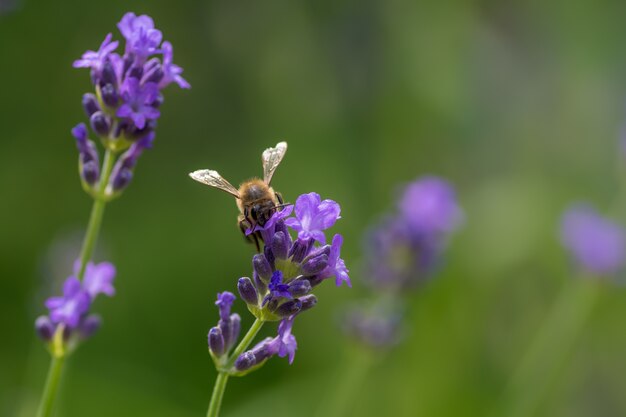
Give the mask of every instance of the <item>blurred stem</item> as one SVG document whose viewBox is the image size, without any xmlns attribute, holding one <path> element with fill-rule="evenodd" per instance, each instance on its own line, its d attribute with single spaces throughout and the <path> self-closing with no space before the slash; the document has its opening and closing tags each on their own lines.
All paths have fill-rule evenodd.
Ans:
<svg viewBox="0 0 626 417">
<path fill-rule="evenodd" d="M 87 263 L 92 257 L 101 226 L 106 203 L 105 196 L 105 190 L 109 180 L 115 159 L 112 151 L 107 149 L 104 158 L 101 171 L 102 173 L 92 208 L 86 232 L 80 254 L 80 266 L 77 278 L 81 280 L 83 279 Z M 40 417 L 47 417 L 51 415 L 58 390 L 60 378 L 65 360 L 65 353 L 63 349 L 63 340 L 59 339 L 58 345 L 53 349 L 51 363 L 37 416 Z M 62 335 L 64 329 L 60 328 L 55 334 Z"/>
<path fill-rule="evenodd" d="M 328 401 L 323 402 L 316 415 L 319 417 L 343 417 L 350 414 L 350 407 L 355 401 L 358 393 L 373 363 L 374 356 L 374 352 L 365 348 L 359 346 L 355 349 L 352 349 L 346 356 L 345 360 L 336 377 L 337 382 L 333 390 L 329 395 Z"/>
<path fill-rule="evenodd" d="M 106 201 L 104 196 L 106 187 L 108 183 L 115 159 L 112 151 L 107 149 L 105 153 L 102 169 L 102 173 L 97 192 L 94 200 L 87 229 L 83 243 L 80 256 L 80 267 L 77 279 L 82 280 L 88 261 L 92 258 L 102 222 Z"/>
<path fill-rule="evenodd" d="M 222 369 L 218 369 L 218 373 L 213 390 L 212 395 L 207 413 L 207 417 L 217 417 L 219 413 L 229 374 L 228 372 L 233 366 L 236 360 L 249 346 L 265 322 L 258 318 L 257 318 L 241 341 L 226 362 L 226 366 Z"/>
<path fill-rule="evenodd" d="M 37 413 L 37 417 L 46 417 L 51 416 L 61 376 L 65 357 L 63 356 L 57 357 L 53 356 L 51 362 L 47 378 L 39 408 Z"/>
<path fill-rule="evenodd" d="M 569 352 L 574 344 L 578 335 L 584 326 L 597 300 L 601 285 L 596 278 L 585 277 L 579 278 L 567 285 L 562 291 L 552 310 L 524 356 L 509 385 L 502 406 L 509 411 L 501 415 L 506 415 L 510 417 L 524 417 L 533 415 L 559 368 L 565 361 Z"/>
</svg>

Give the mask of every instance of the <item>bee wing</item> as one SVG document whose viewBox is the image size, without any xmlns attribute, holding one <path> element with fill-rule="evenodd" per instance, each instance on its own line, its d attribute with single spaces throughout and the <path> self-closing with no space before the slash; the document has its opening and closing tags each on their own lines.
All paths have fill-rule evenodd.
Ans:
<svg viewBox="0 0 626 417">
<path fill-rule="evenodd" d="M 273 148 L 269 148 L 265 150 L 262 154 L 262 159 L 264 178 L 264 182 L 269 185 L 271 181 L 273 175 L 278 166 L 282 160 L 287 150 L 287 142 L 280 142 Z"/>
<path fill-rule="evenodd" d="M 236 198 L 240 198 L 238 190 L 218 173 L 219 172 L 212 170 L 204 169 L 195 171 L 189 174 L 191 178 L 201 183 L 217 188 L 226 192 L 236 197 Z"/>
</svg>

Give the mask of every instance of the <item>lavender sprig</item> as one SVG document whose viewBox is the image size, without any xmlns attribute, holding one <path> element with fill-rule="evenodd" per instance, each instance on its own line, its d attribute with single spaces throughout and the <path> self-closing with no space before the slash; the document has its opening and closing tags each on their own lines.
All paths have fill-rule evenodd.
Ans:
<svg viewBox="0 0 626 417">
<path fill-rule="evenodd" d="M 109 263 L 94 264 L 90 262 L 96 245 L 106 203 L 119 196 L 129 183 L 138 159 L 144 150 L 151 147 L 155 135 L 154 131 L 163 101 L 161 90 L 173 81 L 183 88 L 189 88 L 189 84 L 180 76 L 182 69 L 173 63 L 173 48 L 168 42 L 161 43 L 162 36 L 150 17 L 126 13 L 118 25 L 126 43 L 124 55 L 116 53 L 120 42 L 112 40 L 112 34 L 107 35 L 97 51 L 87 51 L 73 65 L 77 68 L 89 68 L 95 93 L 86 93 L 81 101 L 92 131 L 99 139 L 105 150 L 101 167 L 99 153 L 95 142 L 89 139 L 88 127 L 82 122 L 72 129 L 79 155 L 78 169 L 82 187 L 94 200 L 80 256 L 75 265 L 73 274 L 65 281 L 62 296 L 49 298 L 46 303 L 50 315 L 38 317 L 35 324 L 37 333 L 48 345 L 52 360 L 38 412 L 38 417 L 48 417 L 52 413 L 65 358 L 82 342 L 94 334 L 100 326 L 100 317 L 88 314 L 96 295 L 102 293 L 112 297 L 115 291 L 112 284 L 116 269 Z"/>
<path fill-rule="evenodd" d="M 317 299 L 312 290 L 326 280 L 334 278 L 337 287 L 345 283 L 350 286 L 349 272 L 340 256 L 343 237 L 336 233 L 327 245 L 326 232 L 340 217 L 340 205 L 331 200 L 322 200 L 316 192 L 299 196 L 294 207 L 288 206 L 274 213 L 265 225 L 254 230 L 262 232 L 264 245 L 262 252 L 252 257 L 252 277 L 243 277 L 238 280 L 237 287 L 241 297 L 256 320 L 237 346 L 231 351 L 238 338 L 240 318 L 238 314 L 231 314 L 231 307 L 235 296 L 229 292 L 219 293 L 216 303 L 220 312 L 220 321 L 208 332 L 208 345 L 218 373 L 207 416 L 214 417 L 218 415 L 228 376 L 242 376 L 260 368 L 273 356 L 287 357 L 290 364 L 294 361 L 297 345 L 296 337 L 292 332 L 296 316 L 316 306 Z M 272 321 L 279 322 L 277 335 L 260 341 L 252 348 L 248 349 L 263 324 Z M 297 238 L 292 236 L 289 229 L 297 232 Z M 294 211 L 296 217 L 289 217 Z"/>
<path fill-rule="evenodd" d="M 366 233 L 364 248 L 364 271 L 366 275 L 364 281 L 371 291 L 370 299 L 363 300 L 349 309 L 343 318 L 342 329 L 349 338 L 356 342 L 356 349 L 350 351 L 337 378 L 337 383 L 317 411 L 317 417 L 340 417 L 349 414 L 349 406 L 357 395 L 360 384 L 366 377 L 370 365 L 386 351 L 401 341 L 403 332 L 404 302 L 407 295 L 421 285 L 435 276 L 448 244 L 449 237 L 459 226 L 463 217 L 454 189 L 446 180 L 428 175 L 413 182 L 404 188 L 395 212 L 386 216 Z"/>
</svg>

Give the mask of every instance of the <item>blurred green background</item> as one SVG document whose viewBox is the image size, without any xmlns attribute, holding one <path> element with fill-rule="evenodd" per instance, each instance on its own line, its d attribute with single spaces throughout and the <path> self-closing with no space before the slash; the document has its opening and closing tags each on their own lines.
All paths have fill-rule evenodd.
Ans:
<svg viewBox="0 0 626 417">
<path fill-rule="evenodd" d="M 324 285 L 317 292 L 320 301 L 315 310 L 300 317 L 295 330 L 300 346 L 293 366 L 278 358 L 247 378 L 229 380 L 222 416 L 310 416 L 333 388 L 336 373 L 349 353 L 335 323 L 342 305 L 365 294 L 358 265 L 363 228 L 391 207 L 399 186 L 427 172 L 445 176 L 457 186 L 466 215 L 466 226 L 456 235 L 441 276 L 414 294 L 407 318 L 411 330 L 405 342 L 380 361 L 363 382 L 350 416 L 486 416 L 502 392 L 502 388 L 572 272 L 557 238 L 558 216 L 571 200 L 588 199 L 604 211 L 613 203 L 620 185 L 618 139 L 626 111 L 626 3 L 593 1 L 300 1 L 87 1 L 0 0 L 0 133 L 0 414 L 8 416 L 33 416 L 48 367 L 48 354 L 34 336 L 33 322 L 47 296 L 58 291 L 79 245 L 92 201 L 80 189 L 76 169 L 77 154 L 69 128 L 84 120 L 80 96 L 91 89 L 87 72 L 70 66 L 87 49 L 96 49 L 108 31 L 118 35 L 115 24 L 127 10 L 150 14 L 175 49 L 175 57 L 193 87 L 190 91 L 168 88 L 154 148 L 141 158 L 136 175 L 125 196 L 107 207 L 97 260 L 110 260 L 118 266 L 116 298 L 98 300 L 94 308 L 106 320 L 100 332 L 70 359 L 60 397 L 58 416 L 204 416 L 215 375 L 206 347 L 206 333 L 218 318 L 213 303 L 216 291 L 235 290 L 236 278 L 250 274 L 252 247 L 244 245 L 235 224 L 236 210 L 231 197 L 191 182 L 186 173 L 197 168 L 215 168 L 234 183 L 261 172 L 259 152 L 281 140 L 288 140 L 290 149 L 273 182 L 289 201 L 310 190 L 341 203 L 343 217 L 335 228 L 345 236 L 344 257 L 352 272 L 353 290 Z M 605 290 L 592 318 L 552 382 L 537 416 L 625 416 L 626 412 L 626 331 L 626 292 L 616 287 Z M 246 325 L 251 322 L 241 302 L 237 303 Z"/>
</svg>

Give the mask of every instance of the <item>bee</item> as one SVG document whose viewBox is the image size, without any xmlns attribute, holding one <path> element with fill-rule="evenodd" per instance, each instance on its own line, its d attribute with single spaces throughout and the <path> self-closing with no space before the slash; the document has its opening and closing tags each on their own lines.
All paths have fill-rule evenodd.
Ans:
<svg viewBox="0 0 626 417">
<path fill-rule="evenodd" d="M 263 179 L 255 178 L 242 182 L 238 189 L 221 176 L 217 171 L 205 169 L 195 171 L 189 174 L 191 178 L 201 183 L 217 188 L 234 196 L 239 210 L 238 223 L 240 229 L 248 241 L 254 242 L 258 251 L 260 251 L 259 240 L 263 240 L 259 231 L 246 235 L 246 230 L 253 230 L 258 225 L 263 227 L 276 210 L 284 206 L 283 197 L 271 187 L 271 180 L 276 170 L 283 158 L 287 150 L 287 142 L 280 142 L 273 148 L 266 149 L 262 154 Z"/>
</svg>

